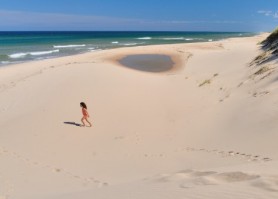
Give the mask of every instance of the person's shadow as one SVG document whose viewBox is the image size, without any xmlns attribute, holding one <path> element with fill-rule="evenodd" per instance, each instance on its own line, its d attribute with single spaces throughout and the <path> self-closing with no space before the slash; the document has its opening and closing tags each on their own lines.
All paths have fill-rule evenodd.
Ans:
<svg viewBox="0 0 278 199">
<path fill-rule="evenodd" d="M 73 122 L 64 122 L 64 124 L 70 125 L 79 126 L 80 128 L 81 124 Z"/>
</svg>

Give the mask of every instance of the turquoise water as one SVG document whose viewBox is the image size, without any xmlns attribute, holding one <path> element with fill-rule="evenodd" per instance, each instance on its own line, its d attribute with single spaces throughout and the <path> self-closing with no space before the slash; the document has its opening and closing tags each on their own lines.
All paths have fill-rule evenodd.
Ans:
<svg viewBox="0 0 278 199">
<path fill-rule="evenodd" d="M 115 48 L 137 46 L 160 44 L 190 43 L 197 42 L 209 42 L 234 37 L 243 37 L 256 35 L 253 33 L 249 33 L 235 32 L 231 33 L 223 32 L 111 32 L 113 31 L 105 32 L 98 31 L 100 32 L 0 32 L 0 66 L 29 61 L 43 59 L 65 56 L 88 52 Z"/>
</svg>

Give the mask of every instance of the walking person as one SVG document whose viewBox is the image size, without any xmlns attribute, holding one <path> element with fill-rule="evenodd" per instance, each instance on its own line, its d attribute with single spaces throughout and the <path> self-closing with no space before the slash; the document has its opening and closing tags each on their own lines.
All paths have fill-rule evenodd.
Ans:
<svg viewBox="0 0 278 199">
<path fill-rule="evenodd" d="M 85 127 L 86 126 L 84 122 L 85 120 L 89 125 L 90 128 L 92 125 L 88 120 L 89 116 L 90 118 L 88 111 L 87 112 L 87 107 L 85 103 L 83 102 L 81 102 L 80 105 L 82 108 L 82 112 L 83 116 L 81 120 L 81 122 L 84 124 L 80 126 L 83 127 Z"/>
</svg>

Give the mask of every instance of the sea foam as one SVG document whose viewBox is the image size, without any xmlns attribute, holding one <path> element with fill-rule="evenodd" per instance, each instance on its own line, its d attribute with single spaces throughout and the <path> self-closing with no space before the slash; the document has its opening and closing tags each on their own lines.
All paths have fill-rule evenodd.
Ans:
<svg viewBox="0 0 278 199">
<path fill-rule="evenodd" d="M 153 38 L 151 37 L 141 37 L 136 39 L 143 40 L 151 40 Z"/>
<path fill-rule="evenodd" d="M 91 49 L 90 52 L 102 51 L 101 50 L 103 49 Z"/>
<path fill-rule="evenodd" d="M 69 48 L 79 47 L 83 47 L 87 46 L 84 44 L 80 44 L 82 45 L 55 45 L 52 47 L 57 48 Z"/>
<path fill-rule="evenodd" d="M 138 44 L 140 43 L 127 43 L 123 45 L 127 46 L 133 46 Z"/>
<path fill-rule="evenodd" d="M 47 54 L 51 54 L 57 52 L 59 52 L 59 50 L 55 50 L 51 51 L 45 51 L 35 52 L 31 52 L 28 54 L 35 56 L 43 55 Z"/>
<path fill-rule="evenodd" d="M 9 55 L 10 58 L 15 58 L 13 59 L 25 57 L 27 54 L 28 53 L 17 53 Z"/>
<path fill-rule="evenodd" d="M 9 64 L 13 62 L 7 61 L 1 61 L 1 64 Z"/>
<path fill-rule="evenodd" d="M 141 42 L 139 43 L 128 43 L 122 44 L 125 46 L 132 46 L 145 44 L 145 42 Z"/>
<path fill-rule="evenodd" d="M 15 59 L 22 58 L 28 55 L 37 56 L 43 55 L 50 54 L 57 52 L 59 52 L 59 50 L 54 50 L 50 51 L 45 51 L 31 52 L 21 53 L 17 53 L 9 55 L 10 58 Z"/>
<path fill-rule="evenodd" d="M 171 38 L 162 38 L 162 40 L 184 40 L 186 38 L 182 37 L 175 37 Z"/>
</svg>

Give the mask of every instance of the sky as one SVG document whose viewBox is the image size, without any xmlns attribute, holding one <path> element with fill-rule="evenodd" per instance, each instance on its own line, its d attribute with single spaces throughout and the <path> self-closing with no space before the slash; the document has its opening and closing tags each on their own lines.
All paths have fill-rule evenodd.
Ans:
<svg viewBox="0 0 278 199">
<path fill-rule="evenodd" d="M 49 31 L 64 31 L 68 30 L 73 31 L 152 31 L 228 31 L 251 32 L 260 32 L 271 31 L 278 26 L 278 0 L 0 0 L 0 31 L 40 31 L 44 30 Z"/>
</svg>

